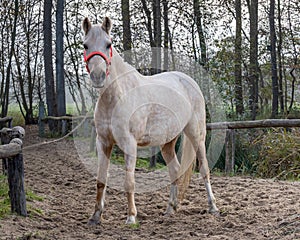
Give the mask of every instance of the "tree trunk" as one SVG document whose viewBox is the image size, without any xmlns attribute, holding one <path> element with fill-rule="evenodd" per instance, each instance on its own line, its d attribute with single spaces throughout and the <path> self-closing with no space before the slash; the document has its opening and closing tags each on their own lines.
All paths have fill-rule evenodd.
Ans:
<svg viewBox="0 0 300 240">
<path fill-rule="evenodd" d="M 44 65 L 45 73 L 46 95 L 46 100 L 48 115 L 51 116 L 55 116 L 57 115 L 56 104 L 56 96 L 55 91 L 53 71 L 52 54 L 52 27 L 51 22 L 52 0 L 47 0 L 49 1 L 44 1 Z M 51 131 L 55 131 L 55 123 L 54 121 L 50 121 L 48 122 L 50 130 Z"/>
<path fill-rule="evenodd" d="M 235 1 L 236 21 L 236 27 L 235 48 L 235 101 L 236 111 L 237 115 L 242 115 L 244 111 L 243 100 L 242 76 L 242 26 L 241 5 L 241 0 L 237 0 Z"/>
<path fill-rule="evenodd" d="M 131 49 L 131 37 L 130 18 L 130 5 L 129 0 L 121 0 L 122 11 L 122 15 L 123 33 L 123 49 L 125 53 L 124 54 L 124 60 L 131 64 L 132 62 L 132 55 L 130 51 Z"/>
<path fill-rule="evenodd" d="M 164 50 L 163 65 L 163 69 L 164 71 L 168 71 L 169 69 L 169 50 L 168 52 L 169 46 L 169 21 L 168 12 L 169 10 L 168 5 L 168 1 L 166 0 L 162 0 L 163 8 L 163 13 L 164 31 L 164 37 L 163 41 L 164 45 Z"/>
<path fill-rule="evenodd" d="M 148 32 L 149 39 L 150 41 L 150 45 L 151 47 L 155 47 L 155 45 L 153 37 L 152 25 L 151 23 L 152 21 L 151 12 L 147 6 L 147 4 L 145 0 L 141 0 L 144 12 L 145 12 L 147 19 L 146 25 Z"/>
<path fill-rule="evenodd" d="M 199 0 L 194 0 L 193 4 L 194 10 L 195 21 L 196 23 L 199 40 L 200 48 L 200 53 L 201 59 L 200 63 L 206 70 L 207 68 L 207 47 L 205 41 L 204 33 L 202 23 L 202 16 L 200 8 L 200 4 Z"/>
<path fill-rule="evenodd" d="M 284 99 L 283 90 L 283 73 L 282 54 L 282 35 L 281 12 L 281 1 L 279 0 L 277 1 L 278 11 L 278 16 L 277 14 L 279 32 L 278 41 L 277 51 L 278 61 L 278 68 L 279 72 L 278 81 L 278 94 L 279 98 L 280 108 L 281 113 L 284 113 L 285 109 Z"/>
<path fill-rule="evenodd" d="M 56 15 L 56 82 L 57 104 L 57 110 L 58 116 L 65 116 L 66 114 L 66 108 L 65 89 L 64 68 L 64 46 L 63 42 L 64 36 L 64 31 L 63 27 L 64 23 L 63 21 L 64 5 L 64 0 L 57 0 Z"/>
<path fill-rule="evenodd" d="M 248 4 L 250 15 L 250 64 L 249 68 L 250 76 L 249 75 L 250 83 L 250 89 L 249 104 L 251 115 L 251 119 L 254 120 L 256 119 L 258 103 L 258 81 L 259 77 L 258 64 L 258 0 L 252 0 L 249 2 L 248 0 Z"/>
<path fill-rule="evenodd" d="M 271 64 L 272 84 L 272 118 L 273 118 L 278 115 L 278 84 L 277 67 L 276 48 L 276 35 L 274 15 L 275 9 L 275 0 L 270 0 L 269 22 L 270 26 L 270 37 L 271 49 L 270 47 L 271 53 Z"/>
<path fill-rule="evenodd" d="M 1 117 L 5 117 L 7 114 L 8 113 L 9 97 L 10 82 L 11 76 L 11 69 L 12 59 L 14 51 L 15 46 L 16 30 L 17 20 L 19 12 L 18 13 L 19 8 L 19 4 L 18 0 L 15 0 L 14 13 L 14 18 L 13 27 L 11 35 L 11 47 L 8 58 L 8 62 L 5 80 L 5 86 L 3 96 L 1 96 L 2 98 L 2 106 Z"/>
<path fill-rule="evenodd" d="M 293 107 L 295 94 L 295 89 L 296 77 L 294 74 L 295 68 L 299 67 L 298 66 L 298 54 L 297 47 L 296 38 L 293 31 L 292 26 L 291 11 L 290 7 L 291 5 L 289 0 L 288 7 L 288 16 L 289 30 L 290 36 L 292 43 L 292 47 L 293 53 L 292 51 L 293 61 L 294 66 L 292 66 L 292 68 L 290 72 L 290 74 L 292 78 L 291 95 L 291 99 L 290 104 L 288 109 L 288 113 L 290 113 Z"/>
<path fill-rule="evenodd" d="M 161 21 L 161 13 L 160 0 L 152 0 L 153 14 L 153 25 L 154 41 L 155 49 L 153 49 L 152 54 L 152 74 L 160 73 L 161 71 L 161 48 L 162 40 Z"/>
</svg>

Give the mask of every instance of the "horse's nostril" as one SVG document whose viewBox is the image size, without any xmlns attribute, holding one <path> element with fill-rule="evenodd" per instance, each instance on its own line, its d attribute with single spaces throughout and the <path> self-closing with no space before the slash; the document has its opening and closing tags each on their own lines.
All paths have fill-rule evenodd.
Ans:
<svg viewBox="0 0 300 240">
<path fill-rule="evenodd" d="M 106 74 L 103 72 L 102 71 L 101 78 L 104 79 L 106 78 Z"/>
<path fill-rule="evenodd" d="M 106 77 L 106 75 L 103 71 L 99 72 L 94 72 L 94 71 L 90 73 L 90 76 L 93 81 L 102 80 L 104 80 Z"/>
</svg>

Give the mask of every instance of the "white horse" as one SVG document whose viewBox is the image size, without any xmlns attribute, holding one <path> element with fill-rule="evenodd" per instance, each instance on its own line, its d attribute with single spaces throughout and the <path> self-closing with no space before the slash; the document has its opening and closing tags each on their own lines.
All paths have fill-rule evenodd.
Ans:
<svg viewBox="0 0 300 240">
<path fill-rule="evenodd" d="M 210 177 L 205 148 L 206 124 L 205 102 L 199 87 L 192 78 L 180 72 L 167 72 L 151 76 L 143 76 L 135 69 L 124 61 L 112 46 L 110 34 L 111 26 L 111 21 L 107 16 L 101 25 L 92 25 L 88 18 L 83 20 L 84 42 L 84 57 L 93 87 L 99 89 L 100 95 L 94 113 L 94 117 L 97 134 L 96 144 L 99 161 L 99 165 L 97 177 L 97 192 L 95 210 L 88 223 L 92 225 L 99 224 L 104 207 L 104 203 L 110 157 L 114 144 L 118 145 L 124 152 L 125 164 L 125 177 L 124 186 L 128 201 L 128 215 L 126 223 L 131 224 L 136 222 L 137 212 L 134 199 L 135 185 L 134 175 L 136 163 L 137 146 L 160 146 L 163 157 L 167 165 L 171 182 L 170 195 L 166 214 L 171 214 L 176 211 L 177 205 L 178 186 L 183 175 L 187 176 L 182 184 L 186 188 L 192 171 L 186 171 L 197 157 L 200 166 L 199 170 L 204 180 L 208 196 L 209 212 L 213 213 L 218 212 L 210 183 Z M 183 152 L 180 165 L 175 152 L 175 143 L 182 131 L 184 135 Z"/>
</svg>

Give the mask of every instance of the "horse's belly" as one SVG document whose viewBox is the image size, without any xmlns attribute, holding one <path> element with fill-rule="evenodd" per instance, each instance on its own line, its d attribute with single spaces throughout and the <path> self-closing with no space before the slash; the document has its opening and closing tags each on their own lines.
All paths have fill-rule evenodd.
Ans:
<svg viewBox="0 0 300 240">
<path fill-rule="evenodd" d="M 177 110 L 166 108 L 165 106 L 153 104 L 152 106 L 146 106 L 142 110 L 138 111 L 132 116 L 131 127 L 131 131 L 136 138 L 137 142 L 139 146 L 155 146 L 162 145 L 172 140 L 179 135 L 186 125 L 189 119 L 190 112 L 189 106 L 180 106 Z M 142 114 L 144 117 L 140 118 Z"/>
</svg>

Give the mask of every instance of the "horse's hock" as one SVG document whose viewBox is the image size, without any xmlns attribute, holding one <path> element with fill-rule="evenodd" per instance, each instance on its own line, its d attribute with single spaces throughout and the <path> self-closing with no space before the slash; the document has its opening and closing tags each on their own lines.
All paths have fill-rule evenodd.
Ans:
<svg viewBox="0 0 300 240">
<path fill-rule="evenodd" d="M 24 167 L 22 151 L 23 139 L 25 135 L 25 130 L 21 127 L 17 126 L 12 128 L 4 128 L 0 130 L 1 143 L 4 144 L 0 146 L 0 157 L 2 160 L 2 164 L 3 174 L 7 175 L 8 179 L 9 187 L 9 194 L 11 205 L 11 211 L 23 216 L 27 216 L 26 203 L 25 191 L 24 186 Z"/>
</svg>

